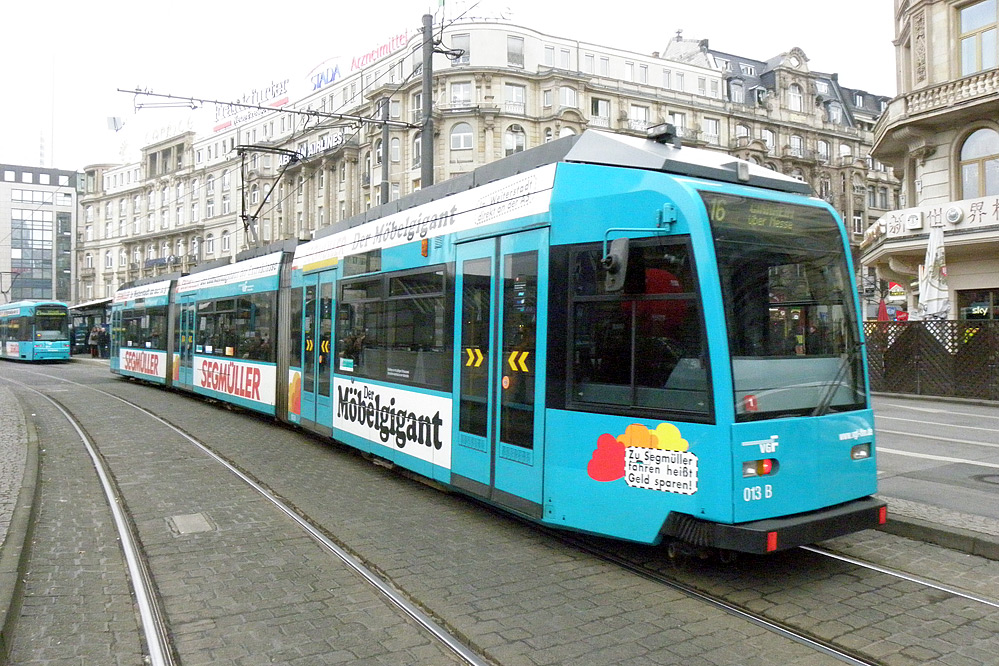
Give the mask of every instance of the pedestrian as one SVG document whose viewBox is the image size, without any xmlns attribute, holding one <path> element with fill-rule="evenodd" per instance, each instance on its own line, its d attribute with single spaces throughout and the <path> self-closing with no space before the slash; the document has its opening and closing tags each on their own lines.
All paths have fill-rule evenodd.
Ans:
<svg viewBox="0 0 999 666">
<path fill-rule="evenodd" d="M 88 338 L 88 344 L 92 358 L 98 358 L 99 354 L 99 327 L 95 326 L 90 331 Z"/>
<path fill-rule="evenodd" d="M 102 358 L 109 358 L 109 345 L 110 337 L 106 326 L 100 326 L 98 329 L 98 335 L 99 357 Z"/>
</svg>

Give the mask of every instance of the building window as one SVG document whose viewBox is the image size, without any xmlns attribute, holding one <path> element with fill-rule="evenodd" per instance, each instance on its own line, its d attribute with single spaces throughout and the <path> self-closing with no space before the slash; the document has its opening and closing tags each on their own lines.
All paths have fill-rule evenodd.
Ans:
<svg viewBox="0 0 999 666">
<path fill-rule="evenodd" d="M 509 113 L 526 114 L 526 87 L 522 85 L 518 85 L 507 83 L 504 87 L 505 110 Z"/>
<path fill-rule="evenodd" d="M 559 89 L 560 100 L 560 107 L 571 108 L 577 108 L 577 103 L 576 90 L 573 88 L 564 86 Z"/>
<path fill-rule="evenodd" d="M 508 66 L 519 67 L 524 67 L 524 41 L 523 37 L 507 36 L 507 56 Z"/>
<path fill-rule="evenodd" d="M 413 167 L 419 167 L 422 162 L 422 137 L 420 133 L 417 133 L 413 140 Z"/>
<path fill-rule="evenodd" d="M 223 231 L 221 235 L 221 250 L 224 254 L 230 252 L 231 248 L 231 234 L 227 231 Z"/>
<path fill-rule="evenodd" d="M 259 204 L 259 194 L 260 190 L 258 185 L 254 184 L 250 190 L 250 203 L 254 205 Z"/>
<path fill-rule="evenodd" d="M 555 61 L 555 46 L 544 46 L 544 65 L 548 67 L 554 67 Z"/>
<path fill-rule="evenodd" d="M 999 320 L 999 289 L 988 289 L 984 290 L 957 290 L 958 318 L 962 320 Z"/>
<path fill-rule="evenodd" d="M 560 49 L 559 58 L 559 67 L 562 69 L 568 70 L 570 65 L 570 51 L 567 49 Z"/>
<path fill-rule="evenodd" d="M 761 132 L 761 138 L 766 145 L 768 153 L 773 151 L 776 141 L 775 133 L 771 130 L 767 129 L 763 129 Z"/>
<path fill-rule="evenodd" d="M 633 130 L 643 131 L 649 127 L 649 108 L 644 106 L 636 105 L 631 105 L 629 112 L 629 128 Z"/>
<path fill-rule="evenodd" d="M 509 156 L 515 153 L 521 152 L 525 150 L 526 142 L 526 135 L 524 129 L 519 124 L 514 124 L 508 128 L 504 136 L 504 142 L 505 156 Z"/>
<path fill-rule="evenodd" d="M 802 136 L 792 135 L 790 138 L 790 151 L 792 156 L 797 157 L 804 157 L 804 142 Z"/>
<path fill-rule="evenodd" d="M 707 142 L 715 145 L 719 144 L 720 138 L 720 120 L 716 119 L 707 118 L 703 120 L 703 125 L 704 137 Z"/>
<path fill-rule="evenodd" d="M 594 54 L 584 54 L 583 63 L 582 69 L 584 73 L 592 74 L 595 73 L 595 58 Z"/>
<path fill-rule="evenodd" d="M 834 102 L 829 104 L 829 122 L 836 124 L 840 124 L 842 121 L 842 108 L 840 104 Z"/>
<path fill-rule="evenodd" d="M 468 123 L 461 122 L 457 124 L 452 128 L 450 136 L 451 140 L 451 150 L 465 150 L 472 149 L 473 145 L 473 135 L 472 126 Z"/>
<path fill-rule="evenodd" d="M 469 34 L 454 34 L 451 39 L 451 48 L 455 51 L 461 51 L 460 55 L 452 58 L 451 63 L 452 66 L 467 65 L 470 61 L 470 38 Z"/>
<path fill-rule="evenodd" d="M 999 132 L 989 128 L 975 130 L 964 142 L 960 152 L 961 185 L 962 187 L 961 198 L 970 199 L 999 194 Z"/>
<path fill-rule="evenodd" d="M 610 76 L 610 59 L 606 57 L 601 57 L 599 63 L 599 74 L 602 76 Z"/>
<path fill-rule="evenodd" d="M 222 195 L 221 204 L 222 210 L 222 214 L 225 215 L 231 213 L 230 195 L 227 193 Z"/>
<path fill-rule="evenodd" d="M 796 84 L 791 84 L 788 89 L 788 106 L 791 111 L 799 112 L 803 112 L 803 97 L 802 88 Z"/>
<path fill-rule="evenodd" d="M 852 219 L 852 224 L 853 226 L 852 230 L 855 235 L 863 235 L 864 231 L 863 216 L 862 212 L 854 212 Z"/>
<path fill-rule="evenodd" d="M 743 83 L 740 81 L 731 81 L 729 86 L 730 94 L 730 100 L 735 103 L 744 103 L 745 99 L 745 91 Z"/>
<path fill-rule="evenodd" d="M 819 140 L 817 143 L 817 148 L 818 158 L 822 161 L 828 161 L 830 154 L 830 145 L 827 141 L 823 140 Z"/>
<path fill-rule="evenodd" d="M 662 69 L 662 86 L 668 90 L 671 86 L 671 70 L 667 69 Z"/>
<path fill-rule="evenodd" d="M 625 81 L 632 82 L 635 80 L 635 75 L 634 68 L 635 66 L 633 62 L 625 62 L 625 73 L 624 77 Z"/>
<path fill-rule="evenodd" d="M 985 0 L 965 7 L 960 10 L 959 38 L 961 53 L 961 75 L 965 76 L 985 70 L 996 68 L 999 57 L 999 41 L 997 41 L 997 25 L 999 21 L 997 14 L 997 0 Z"/>
<path fill-rule="evenodd" d="M 590 112 L 591 116 L 591 124 L 600 127 L 610 127 L 610 101 L 605 99 L 595 98 L 591 99 L 591 108 Z"/>
<path fill-rule="evenodd" d="M 205 189 L 208 194 L 213 194 L 215 189 L 215 181 L 214 176 L 209 175 L 206 179 Z M 150 201 L 150 206 L 152 205 L 152 201 Z M 152 195 L 149 196 L 152 197 Z"/>
<path fill-rule="evenodd" d="M 390 141 L 390 159 L 392 163 L 397 163 L 401 161 L 401 142 L 399 138 L 392 138 Z"/>
<path fill-rule="evenodd" d="M 736 126 L 736 136 L 740 138 L 749 137 L 751 133 L 749 127 L 745 125 L 740 124 Z"/>
<path fill-rule="evenodd" d="M 211 255 L 215 253 L 215 240 L 213 234 L 208 234 L 204 240 L 204 253 L 207 255 Z"/>
<path fill-rule="evenodd" d="M 451 105 L 458 107 L 463 107 L 471 105 L 471 82 L 456 82 L 451 84 Z"/>
</svg>

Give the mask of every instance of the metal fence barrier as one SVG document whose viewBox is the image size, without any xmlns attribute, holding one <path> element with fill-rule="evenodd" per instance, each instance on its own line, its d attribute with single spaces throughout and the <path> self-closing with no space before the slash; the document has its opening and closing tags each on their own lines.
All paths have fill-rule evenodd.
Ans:
<svg viewBox="0 0 999 666">
<path fill-rule="evenodd" d="M 999 400 L 999 321 L 936 321 L 890 322 L 872 321 L 864 323 L 871 390 L 878 392 Z"/>
</svg>

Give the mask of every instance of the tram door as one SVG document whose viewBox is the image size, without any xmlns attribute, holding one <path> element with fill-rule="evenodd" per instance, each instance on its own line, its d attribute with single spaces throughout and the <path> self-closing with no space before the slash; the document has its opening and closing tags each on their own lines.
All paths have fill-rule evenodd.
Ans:
<svg viewBox="0 0 999 666">
<path fill-rule="evenodd" d="M 175 350 L 174 381 L 185 387 L 191 387 L 194 381 L 193 372 L 193 360 L 196 314 L 195 304 L 192 297 L 180 297 L 178 305 L 179 317 L 176 328 Z M 179 364 L 175 363 L 179 355 Z"/>
<path fill-rule="evenodd" d="M 542 516 L 542 486 L 544 453 L 545 335 L 546 318 L 548 258 L 548 229 L 541 229 L 458 245 L 456 273 L 456 344 L 460 355 L 455 364 L 455 421 L 453 432 L 458 433 L 452 448 L 452 483 L 533 518 Z"/>
<path fill-rule="evenodd" d="M 302 365 L 301 416 L 303 425 L 328 434 L 332 426 L 332 414 L 331 395 L 332 345 L 334 270 L 304 276 Z"/>
</svg>

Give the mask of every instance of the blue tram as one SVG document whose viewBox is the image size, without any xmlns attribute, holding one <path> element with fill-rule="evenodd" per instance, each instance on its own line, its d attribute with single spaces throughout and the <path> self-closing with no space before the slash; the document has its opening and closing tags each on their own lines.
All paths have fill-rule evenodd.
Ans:
<svg viewBox="0 0 999 666">
<path fill-rule="evenodd" d="M 548 525 L 650 544 L 671 541 L 698 547 L 759 553 L 771 552 L 878 525 L 886 520 L 886 506 L 876 498 L 874 427 L 852 265 L 844 228 L 833 208 L 811 196 L 806 184 L 720 153 L 678 147 L 667 133 L 645 139 L 589 131 L 513 156 L 321 231 L 315 240 L 172 281 L 160 288 L 167 328 L 164 348 L 148 346 L 168 367 L 137 357 L 111 365 L 124 375 L 155 367 L 154 380 L 238 404 L 325 435 L 475 497 Z M 132 293 L 115 298 L 115 315 L 137 317 Z M 119 355 L 137 346 L 121 338 Z"/>
<path fill-rule="evenodd" d="M 69 317 L 67 304 L 62 302 L 38 300 L 40 301 L 20 301 L 0 306 L 0 358 L 13 359 L 28 361 L 62 361 L 70 359 Z"/>
</svg>

